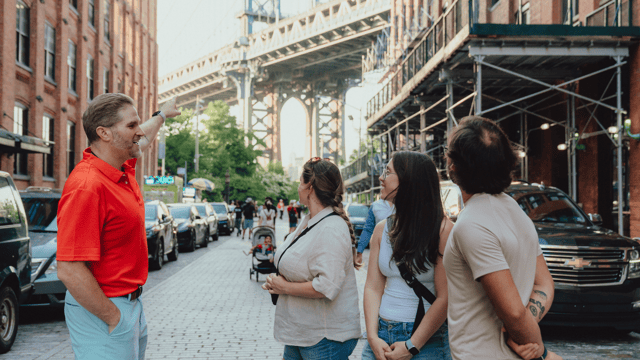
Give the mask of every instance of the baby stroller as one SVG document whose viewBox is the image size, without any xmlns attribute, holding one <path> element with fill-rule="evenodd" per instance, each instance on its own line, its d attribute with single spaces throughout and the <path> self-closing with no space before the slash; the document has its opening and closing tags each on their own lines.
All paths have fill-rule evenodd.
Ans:
<svg viewBox="0 0 640 360">
<path fill-rule="evenodd" d="M 259 280 L 259 274 L 270 274 L 276 271 L 274 264 L 270 260 L 275 253 L 276 248 L 275 243 L 275 229 L 268 226 L 257 226 L 253 230 L 252 246 L 261 245 L 261 247 L 257 247 L 253 250 L 252 257 L 252 266 L 250 270 L 250 280 L 255 273 L 257 283 Z M 267 235 L 271 236 L 272 242 L 272 251 L 264 251 L 267 250 L 264 244 L 264 240 Z"/>
</svg>

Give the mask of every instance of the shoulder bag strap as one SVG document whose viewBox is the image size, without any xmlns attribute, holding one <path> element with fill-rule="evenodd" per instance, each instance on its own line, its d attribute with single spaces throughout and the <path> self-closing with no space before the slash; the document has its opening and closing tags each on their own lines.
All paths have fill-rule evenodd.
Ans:
<svg viewBox="0 0 640 360">
<path fill-rule="evenodd" d="M 412 289 L 419 299 L 419 303 L 411 335 L 413 335 L 421 322 L 425 314 L 425 310 L 423 302 L 423 298 L 427 300 L 431 305 L 436 299 L 435 295 L 427 288 L 415 278 L 405 263 L 401 263 L 397 265 L 400 271 L 402 278 L 404 279 L 408 286 L 412 288 Z"/>
<path fill-rule="evenodd" d="M 278 266 L 281 261 L 282 258 L 288 249 L 289 249 L 301 238 L 309 232 L 309 231 L 323 220 L 330 216 L 339 215 L 335 212 L 332 212 L 321 219 L 316 223 L 302 231 L 302 233 L 295 238 L 289 246 L 285 249 L 280 257 L 276 266 L 276 274 L 279 275 L 279 271 Z"/>
</svg>

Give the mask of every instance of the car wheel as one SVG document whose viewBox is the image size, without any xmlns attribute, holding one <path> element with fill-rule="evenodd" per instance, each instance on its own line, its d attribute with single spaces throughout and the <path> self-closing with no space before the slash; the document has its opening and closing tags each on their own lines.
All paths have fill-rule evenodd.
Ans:
<svg viewBox="0 0 640 360">
<path fill-rule="evenodd" d="M 208 247 L 209 239 L 210 235 L 209 233 L 209 229 L 207 229 L 201 246 L 204 247 Z"/>
<path fill-rule="evenodd" d="M 194 229 L 191 233 L 191 240 L 187 250 L 190 252 L 194 252 L 196 249 L 196 242 L 197 238 L 196 237 L 196 233 Z"/>
<path fill-rule="evenodd" d="M 162 268 L 164 260 L 164 256 L 163 239 L 159 237 L 157 241 L 156 247 L 156 251 L 152 260 L 151 266 L 150 266 L 152 270 L 159 270 Z"/>
<path fill-rule="evenodd" d="M 19 311 L 17 298 L 13 290 L 9 287 L 0 288 L 0 354 L 8 352 L 14 343 L 18 331 Z"/>
<path fill-rule="evenodd" d="M 179 248 L 177 240 L 176 239 L 173 247 L 171 253 L 168 254 L 167 257 L 169 261 L 178 261 L 179 251 L 178 247 Z"/>
</svg>

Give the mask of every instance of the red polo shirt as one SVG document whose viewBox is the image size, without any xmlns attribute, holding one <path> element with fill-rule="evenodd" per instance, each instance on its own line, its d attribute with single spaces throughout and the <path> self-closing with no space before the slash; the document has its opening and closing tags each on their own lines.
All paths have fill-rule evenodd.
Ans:
<svg viewBox="0 0 640 360">
<path fill-rule="evenodd" d="M 146 282 L 148 274 L 148 254 L 145 229 L 145 211 L 143 198 L 135 177 L 135 167 L 137 159 L 130 159 L 124 163 L 122 172 L 97 157 L 87 148 L 83 153 L 83 158 L 73 170 L 65 184 L 58 208 L 57 261 L 85 261 L 90 263 L 89 268 L 106 296 L 113 297 L 125 295 L 134 291 Z"/>
</svg>

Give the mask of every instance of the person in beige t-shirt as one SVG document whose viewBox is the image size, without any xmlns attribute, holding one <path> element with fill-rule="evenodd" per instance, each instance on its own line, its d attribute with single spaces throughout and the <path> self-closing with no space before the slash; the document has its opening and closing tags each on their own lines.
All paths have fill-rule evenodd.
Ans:
<svg viewBox="0 0 640 360">
<path fill-rule="evenodd" d="M 546 314 L 553 300 L 554 288 L 553 282 L 540 248 L 535 227 L 513 198 L 502 192 L 511 184 L 511 174 L 517 164 L 517 158 L 505 133 L 491 120 L 475 116 L 462 119 L 459 125 L 449 137 L 449 148 L 446 154 L 448 175 L 460 188 L 465 206 L 452 230 L 444 252 L 443 261 L 447 276 L 449 297 L 448 316 L 451 355 L 453 359 L 558 359 L 559 357 L 545 348 L 537 322 Z"/>
<path fill-rule="evenodd" d="M 270 274 L 263 288 L 273 294 L 279 294 L 275 315 L 274 338 L 285 345 L 283 359 L 288 360 L 308 360 L 329 358 L 339 360 L 346 360 L 353 351 L 361 334 L 358 294 L 355 273 L 355 236 L 351 225 L 342 207 L 343 182 L 338 167 L 329 161 L 318 158 L 313 158 L 304 165 L 298 190 L 301 203 L 308 207 L 310 212 L 294 232 L 288 235 L 284 243 L 277 249 L 274 260 L 280 275 Z"/>
</svg>

